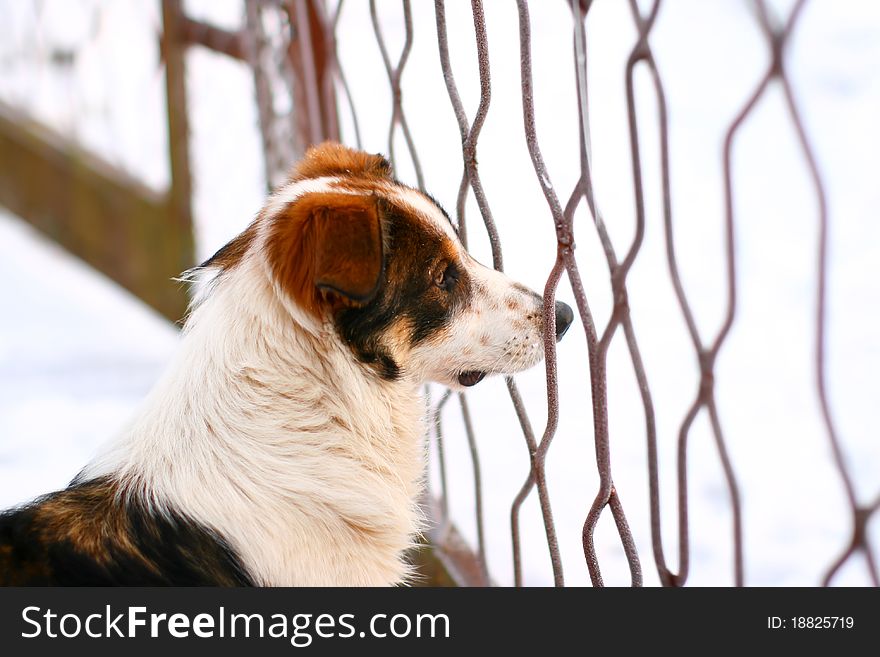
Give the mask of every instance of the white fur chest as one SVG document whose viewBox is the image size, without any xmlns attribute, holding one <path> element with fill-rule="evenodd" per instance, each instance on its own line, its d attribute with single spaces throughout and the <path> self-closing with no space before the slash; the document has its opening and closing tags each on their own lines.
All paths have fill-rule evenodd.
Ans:
<svg viewBox="0 0 880 657">
<path fill-rule="evenodd" d="M 266 281 L 253 272 L 219 281 L 208 299 L 194 311 L 176 361 L 151 394 L 131 430 L 84 471 L 85 478 L 108 475 L 118 478 L 132 494 L 145 497 L 155 509 L 172 508 L 214 530 L 234 548 L 255 580 L 264 585 L 382 585 L 403 581 L 409 573 L 401 558 L 419 527 L 418 499 L 423 473 L 423 405 L 414 382 L 387 382 L 370 375 L 330 334 L 317 335 L 293 325 Z"/>
</svg>

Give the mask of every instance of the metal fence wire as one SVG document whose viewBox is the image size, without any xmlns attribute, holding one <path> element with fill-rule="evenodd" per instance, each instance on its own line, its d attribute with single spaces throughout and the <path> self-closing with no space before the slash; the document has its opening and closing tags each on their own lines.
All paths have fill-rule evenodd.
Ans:
<svg viewBox="0 0 880 657">
<path fill-rule="evenodd" d="M 733 573 L 735 585 L 745 584 L 740 492 L 716 406 L 714 366 L 731 328 L 736 310 L 735 216 L 732 200 L 731 152 L 741 127 L 771 84 L 780 87 L 810 175 L 818 209 L 819 237 L 815 327 L 815 365 L 816 389 L 829 442 L 848 502 L 853 534 L 837 560 L 828 568 L 823 584 L 829 584 L 844 563 L 859 552 L 864 556 L 871 583 L 878 586 L 878 573 L 866 527 L 880 500 L 865 504 L 858 500 L 829 407 L 825 368 L 828 211 L 823 183 L 786 73 L 785 50 L 807 0 L 798 0 L 780 25 L 774 23 L 764 0 L 754 1 L 754 15 L 772 56 L 765 74 L 727 130 L 723 150 L 727 292 L 727 307 L 723 324 L 713 336 L 700 335 L 684 289 L 677 262 L 670 190 L 668 124 L 664 87 L 649 41 L 662 0 L 655 0 L 646 13 L 635 0 L 628 0 L 637 35 L 624 70 L 637 228 L 632 243 L 615 246 L 610 238 L 593 187 L 587 68 L 589 52 L 585 26 L 592 0 L 570 1 L 575 79 L 579 116 L 580 177 L 568 196 L 560 199 L 544 164 L 535 123 L 529 2 L 518 0 L 523 127 L 536 177 L 545 197 L 557 244 L 556 261 L 546 282 L 544 315 L 548 421 L 540 439 L 536 436 L 513 377 L 505 382 L 520 424 L 531 466 L 527 478 L 511 506 L 510 521 L 515 585 L 522 585 L 520 513 L 524 501 L 537 489 L 555 585 L 565 582 L 547 484 L 546 459 L 557 429 L 559 415 L 554 300 L 562 275 L 568 276 L 588 343 L 593 429 L 600 484 L 583 524 L 583 552 L 593 585 L 600 586 L 603 580 L 593 534 L 600 517 L 607 510 L 613 518 L 630 569 L 632 586 L 642 584 L 642 566 L 613 477 L 608 419 L 606 358 L 613 339 L 623 334 L 644 406 L 653 560 L 663 586 L 684 586 L 688 577 L 690 554 L 687 475 L 688 438 L 695 419 L 703 410 L 708 414 L 732 509 Z M 640 64 L 648 70 L 656 96 L 661 157 L 662 205 L 669 274 L 689 333 L 701 377 L 699 389 L 679 428 L 676 469 L 678 488 L 678 570 L 670 569 L 663 548 L 656 424 L 652 398 L 631 317 L 626 278 L 639 254 L 645 230 L 645 204 L 637 112 L 634 94 L 634 74 Z M 478 140 L 490 106 L 492 89 L 487 28 L 482 0 L 471 0 L 480 84 L 479 106 L 472 121 L 468 120 L 451 67 L 444 0 L 435 0 L 436 34 L 443 77 L 460 133 L 463 170 L 456 205 L 456 224 L 463 243 L 467 245 L 466 198 L 472 191 L 490 242 L 494 268 L 503 270 L 502 245 L 483 186 L 477 160 Z M 575 246 L 574 212 L 581 202 L 586 203 L 605 255 L 615 306 L 606 326 L 597 328 L 579 272 Z M 396 62 L 390 53 L 377 18 L 377 2 L 370 0 L 372 26 L 382 56 L 393 101 L 387 152 L 395 162 L 394 131 L 401 130 L 421 188 L 425 182 L 402 102 L 401 77 L 414 41 L 410 0 L 402 0 L 405 40 Z M 476 498 L 477 552 L 483 581 L 488 583 L 479 460 L 466 394 L 457 394 L 471 455 Z M 332 73 L 348 99 L 351 113 L 356 114 L 335 49 L 335 31 L 344 0 L 340 0 L 330 16 L 319 11 Z M 432 435 L 439 460 L 441 527 L 448 522 L 447 485 L 440 412 L 453 396 L 448 391 L 434 407 Z M 302 17 L 304 2 L 292 2 L 289 16 Z M 309 93 L 316 97 L 325 92 L 315 83 Z M 443 532 L 433 532 L 435 540 L 443 541 Z"/>
<path fill-rule="evenodd" d="M 594 586 L 604 585 L 594 531 L 603 514 L 611 515 L 629 566 L 631 585 L 642 585 L 644 555 L 639 555 L 615 481 L 608 417 L 607 355 L 615 340 L 624 342 L 638 386 L 643 411 L 653 562 L 663 586 L 683 586 L 688 580 L 691 553 L 687 465 L 691 430 L 698 416 L 708 416 L 731 511 L 733 581 L 739 586 L 746 583 L 741 493 L 717 408 L 715 364 L 730 332 L 737 310 L 736 215 L 733 204 L 732 150 L 744 124 L 771 86 L 780 90 L 810 178 L 818 216 L 814 337 L 815 390 L 837 473 L 845 494 L 852 531 L 836 560 L 827 567 L 822 583 L 828 586 L 845 564 L 861 555 L 871 584 L 879 586 L 878 570 L 867 527 L 880 506 L 880 496 L 870 502 L 859 499 L 830 408 L 826 368 L 829 216 L 824 183 L 787 74 L 786 50 L 808 0 L 795 0 L 788 15 L 779 20 L 762 0 L 742 0 L 750 7 L 770 54 L 766 71 L 727 129 L 723 144 L 724 236 L 727 307 L 720 328 L 711 336 L 700 332 L 678 267 L 670 185 L 669 123 L 663 82 L 651 48 L 651 36 L 662 1 L 627 0 L 636 34 L 624 71 L 636 227 L 631 242 L 613 243 L 594 189 L 587 61 L 591 57 L 586 27 L 593 0 L 569 0 L 579 130 L 570 143 L 579 145 L 580 174 L 569 193 L 559 195 L 543 160 L 535 118 L 530 10 L 539 11 L 544 4 L 517 0 L 523 131 L 536 178 L 546 200 L 546 230 L 554 230 L 557 255 L 544 287 L 544 310 L 547 423 L 541 431 L 533 426 L 514 378 L 506 378 L 506 387 L 520 426 L 530 469 L 509 510 L 514 585 L 523 585 L 521 510 L 527 498 L 537 494 L 555 585 L 566 582 L 547 480 L 546 463 L 560 420 L 554 304 L 556 292 L 564 275 L 570 284 L 586 338 L 598 487 L 584 517 L 582 533 L 584 560 Z M 198 44 L 247 63 L 253 74 L 267 180 L 271 186 L 283 180 L 289 166 L 311 143 L 340 138 L 339 113 L 350 116 L 355 146 L 362 146 L 357 111 L 336 47 L 345 0 L 245 0 L 245 19 L 241 30 L 227 31 L 189 17 L 178 0 L 162 0 L 164 19 L 163 53 L 167 60 L 173 43 Z M 677 486 L 677 568 L 672 568 L 665 553 L 661 506 L 660 468 L 654 403 L 631 314 L 626 280 L 642 248 L 646 222 L 643 158 L 634 80 L 638 68 L 647 72 L 655 98 L 660 151 L 661 204 L 668 273 L 701 375 L 698 390 L 679 425 L 674 469 Z M 492 98 L 488 29 L 481 0 L 471 0 L 479 80 L 479 104 L 472 120 L 465 111 L 450 60 L 446 2 L 435 0 L 436 38 L 441 70 L 419 72 L 421 76 L 442 75 L 461 138 L 462 172 L 455 207 L 455 225 L 465 246 L 472 230 L 484 230 L 491 246 L 493 267 L 504 270 L 502 244 L 480 175 L 478 144 Z M 441 414 L 451 403 L 459 406 L 467 439 L 474 482 L 477 539 L 471 567 L 458 572 L 460 584 L 491 584 L 486 556 L 481 467 L 467 395 L 447 391 L 436 400 L 429 399 L 429 457 L 436 460 L 438 500 L 427 502 L 434 526 L 428 537 L 437 551 L 452 555 L 466 553 L 449 517 L 447 468 Z M 420 188 L 424 188 L 423 170 L 403 102 L 402 78 L 414 41 L 411 0 L 400 0 L 405 34 L 401 52 L 391 53 L 380 25 L 379 2 L 369 0 L 371 28 L 379 47 L 392 100 L 387 152 L 393 164 L 401 157 L 395 150 L 395 135 L 401 133 Z M 579 270 L 575 233 L 594 231 L 606 259 L 613 309 L 605 326 L 596 324 Z M 470 193 L 477 203 L 483 228 L 466 221 L 465 206 Z M 583 203 L 593 222 L 575 225 L 574 214 Z M 169 69 L 169 89 L 182 89 L 182 73 Z M 186 106 L 173 107 L 169 91 L 169 121 Z M 185 126 L 174 141 L 186 141 Z"/>
</svg>

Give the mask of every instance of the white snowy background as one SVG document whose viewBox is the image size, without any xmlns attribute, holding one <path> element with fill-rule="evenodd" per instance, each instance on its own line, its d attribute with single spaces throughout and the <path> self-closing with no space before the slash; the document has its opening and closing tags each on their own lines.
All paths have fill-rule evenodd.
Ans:
<svg viewBox="0 0 880 657">
<path fill-rule="evenodd" d="M 747 585 L 814 585 L 851 535 L 850 518 L 819 413 L 813 365 L 818 205 L 778 88 L 773 85 L 741 132 L 733 152 L 739 299 L 735 324 L 715 367 L 720 416 L 742 492 Z M 122 430 L 176 347 L 176 330 L 157 314 L 7 213 L 0 215 L 0 508 L 66 485 L 100 444 Z M 880 443 L 877 436 L 880 354 L 880 127 L 880 5 L 862 0 L 811 0 L 805 9 L 788 51 L 790 77 L 827 186 L 830 214 L 828 376 L 833 413 L 861 501 L 874 500 L 880 487 Z M 157 44 L 159 3 L 146 0 L 0 1 L 0 99 L 21 108 L 158 189 L 167 185 L 164 83 Z M 769 57 L 749 1 L 665 0 L 651 39 L 669 104 L 673 217 L 679 266 L 704 341 L 715 335 L 726 308 L 721 151 L 725 130 L 764 72 Z M 677 564 L 675 454 L 678 428 L 699 387 L 698 368 L 667 274 L 660 202 L 656 107 L 645 70 L 636 74 L 648 223 L 644 245 L 628 280 L 634 323 L 644 358 L 658 422 L 665 552 L 673 567 Z M 245 226 L 260 207 L 265 188 L 251 78 L 243 65 L 196 47 L 188 55 L 198 256 L 206 257 Z M 493 102 L 479 144 L 480 172 L 504 247 L 506 272 L 536 289 L 542 290 L 555 256 L 552 220 L 528 158 L 522 126 L 517 18 L 514 2 L 486 2 Z M 626 2 L 595 1 L 588 22 L 590 94 L 596 192 L 618 254 L 625 252 L 635 228 L 623 67 L 636 36 Z M 559 345 L 560 425 L 546 464 L 567 584 L 589 583 L 581 545 L 582 523 L 597 489 L 585 340 L 578 324 Z M 537 133 L 554 187 L 564 203 L 578 176 L 577 121 L 570 16 L 567 2 L 531 2 Z M 452 212 L 461 172 L 459 135 L 440 72 L 433 3 L 413 1 L 415 41 L 403 78 L 404 102 L 430 191 Z M 469 393 L 482 461 L 490 573 L 499 584 L 512 583 L 509 507 L 528 472 L 528 454 L 502 380 L 489 379 Z M 650 543 L 644 417 L 622 334 L 611 346 L 608 370 L 613 473 L 639 549 L 647 585 L 657 583 Z M 707 418 L 701 413 L 690 436 L 691 585 L 724 585 L 732 583 L 731 513 Z M 340 55 L 355 99 L 366 150 L 386 152 L 391 99 L 365 0 L 348 0 L 338 30 Z M 452 402 L 444 416 L 453 519 L 472 542 L 476 539 L 471 468 L 459 413 Z M 460 93 L 472 119 L 479 97 L 470 2 L 447 1 L 451 56 Z M 610 287 L 604 258 L 583 205 L 575 218 L 579 263 L 597 325 L 603 328 L 610 313 Z M 538 505 L 534 493 L 523 509 L 525 582 L 534 586 L 553 583 Z M 628 584 L 628 569 L 607 510 L 596 534 L 606 584 Z M 537 435 L 546 421 L 544 368 L 517 377 Z M 241 0 L 186 2 L 189 12 L 231 29 L 241 25 Z M 395 61 L 404 36 L 400 4 L 380 2 L 382 28 Z M 468 200 L 471 249 L 486 264 L 492 261 L 475 202 Z M 842 571 L 835 583 L 859 585 L 869 582 L 860 556 Z M 415 183 L 403 140 L 397 135 L 398 173 Z M 770 2 L 779 17 L 794 3 Z M 876 545 L 880 540 L 880 520 L 869 526 Z M 344 136 L 353 143 L 349 119 L 343 111 Z M 557 297 L 574 302 L 564 280 Z"/>
</svg>

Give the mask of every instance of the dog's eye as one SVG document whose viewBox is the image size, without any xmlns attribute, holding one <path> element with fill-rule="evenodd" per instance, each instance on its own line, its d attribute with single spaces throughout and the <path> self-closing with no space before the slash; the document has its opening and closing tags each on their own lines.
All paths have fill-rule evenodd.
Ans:
<svg viewBox="0 0 880 657">
<path fill-rule="evenodd" d="M 454 288 L 459 276 L 458 270 L 454 263 L 447 263 L 440 266 L 434 276 L 434 280 L 433 281 L 436 286 L 446 291 L 450 291 Z"/>
</svg>

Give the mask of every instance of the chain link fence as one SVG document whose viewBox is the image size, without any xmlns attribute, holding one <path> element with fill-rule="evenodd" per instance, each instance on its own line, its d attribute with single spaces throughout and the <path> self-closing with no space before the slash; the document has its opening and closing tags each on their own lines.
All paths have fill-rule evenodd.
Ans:
<svg viewBox="0 0 880 657">
<path fill-rule="evenodd" d="M 555 335 L 554 298 L 562 276 L 568 276 L 589 347 L 589 370 L 599 488 L 583 524 L 583 551 L 593 585 L 604 584 L 593 534 L 602 513 L 611 513 L 628 562 L 633 586 L 642 584 L 642 565 L 613 477 L 607 394 L 607 353 L 616 336 L 625 341 L 641 395 L 645 421 L 653 560 L 663 586 L 680 586 L 686 584 L 690 561 L 687 476 L 688 438 L 699 413 L 708 413 L 732 513 L 733 576 L 736 586 L 745 584 L 742 508 L 736 474 L 728 452 L 715 396 L 715 363 L 734 322 L 737 298 L 736 219 L 733 207 L 732 150 L 741 127 L 771 84 L 782 88 L 790 119 L 809 169 L 818 212 L 819 246 L 816 261 L 815 375 L 816 390 L 830 446 L 848 502 L 853 532 L 839 558 L 829 566 L 823 581 L 827 586 L 844 563 L 858 553 L 864 555 L 869 579 L 876 587 L 878 574 L 866 526 L 880 501 L 859 502 L 829 407 L 826 369 L 828 213 L 823 184 L 785 66 L 786 48 L 806 2 L 798 0 L 782 20 L 774 22 L 764 1 L 754 2 L 754 15 L 771 55 L 766 72 L 726 132 L 723 149 L 727 290 L 727 308 L 722 326 L 713 336 L 700 335 L 677 263 L 670 190 L 668 121 L 663 82 L 651 49 L 650 35 L 662 3 L 657 0 L 644 11 L 635 0 L 628 0 L 637 35 L 623 74 L 625 78 L 637 228 L 631 244 L 613 245 L 593 185 L 587 67 L 589 52 L 585 27 L 592 1 L 572 2 L 572 36 L 580 130 L 573 142 L 579 143 L 581 170 L 577 183 L 568 195 L 559 197 L 543 161 L 535 119 L 529 2 L 518 0 L 523 127 L 535 174 L 547 201 L 547 213 L 557 237 L 557 258 L 545 285 L 545 329 L 548 336 Z M 661 155 L 662 203 L 669 273 L 701 373 L 698 392 L 679 427 L 676 465 L 678 512 L 678 569 L 670 568 L 663 547 L 656 423 L 652 397 L 632 320 L 627 291 L 627 276 L 639 255 L 645 228 L 645 203 L 634 76 L 638 66 L 648 69 L 656 96 Z M 487 30 L 482 1 L 471 1 L 480 81 L 480 101 L 472 123 L 467 120 L 450 63 L 444 0 L 434 1 L 442 73 L 461 135 L 463 171 L 456 206 L 457 227 L 466 245 L 468 232 L 464 209 L 468 191 L 474 194 L 491 245 L 494 268 L 503 270 L 502 249 L 494 219 L 482 185 L 477 160 L 478 140 L 491 103 L 491 82 Z M 537 492 L 556 586 L 565 583 L 544 465 L 555 435 L 559 416 L 556 345 L 551 338 L 545 342 L 548 420 L 542 436 L 536 437 L 514 379 L 507 378 L 508 393 L 520 422 L 531 465 L 526 481 L 511 505 L 511 543 L 514 555 L 514 582 L 523 584 L 519 518 L 524 500 Z M 575 248 L 574 213 L 580 202 L 586 204 L 606 257 L 614 305 L 610 319 L 605 326 L 596 326 L 579 271 Z M 388 150 L 393 155 L 393 131 L 398 126 L 404 133 L 422 187 L 423 180 L 401 101 L 401 76 L 413 38 L 409 1 L 402 1 L 407 38 L 398 63 L 392 66 L 376 16 L 376 2 L 370 1 L 373 27 L 384 58 L 394 104 Z M 476 494 L 477 556 L 486 575 L 480 468 L 466 395 L 457 394 L 471 454 Z M 441 473 L 441 509 L 447 509 L 440 411 L 452 396 L 447 392 L 436 405 L 434 434 Z"/>
</svg>

